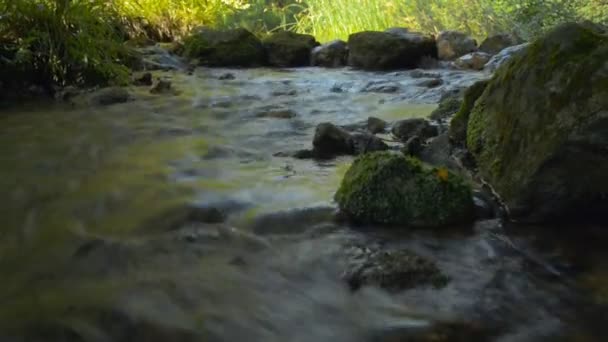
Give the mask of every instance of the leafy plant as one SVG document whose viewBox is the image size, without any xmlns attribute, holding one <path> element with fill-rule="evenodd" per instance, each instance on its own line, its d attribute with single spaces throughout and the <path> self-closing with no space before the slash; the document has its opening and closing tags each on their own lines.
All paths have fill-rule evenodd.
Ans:
<svg viewBox="0 0 608 342">
<path fill-rule="evenodd" d="M 0 3 L 0 35 L 3 39 L 4 51 L 14 51 L 12 63 L 28 67 L 21 76 L 31 77 L 31 82 L 45 86 L 73 84 L 94 84 L 105 83 L 110 80 L 125 81 L 129 71 L 123 64 L 132 57 L 128 50 L 123 46 L 118 27 L 118 14 L 111 2 L 100 0 L 6 0 Z M 5 66 L 9 63 L 5 60 Z"/>
</svg>

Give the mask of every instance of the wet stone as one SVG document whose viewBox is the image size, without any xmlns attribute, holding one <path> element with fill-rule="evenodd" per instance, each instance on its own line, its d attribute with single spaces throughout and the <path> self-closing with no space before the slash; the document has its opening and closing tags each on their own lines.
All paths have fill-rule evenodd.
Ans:
<svg viewBox="0 0 608 342">
<path fill-rule="evenodd" d="M 346 269 L 341 277 L 348 283 L 352 290 L 356 290 L 364 286 L 377 286 L 392 291 L 400 291 L 422 286 L 432 286 L 437 288 L 445 286 L 449 280 L 447 276 L 443 275 L 432 260 L 427 259 L 407 250 L 383 250 L 376 247 L 354 246 L 346 251 L 349 256 Z"/>
</svg>

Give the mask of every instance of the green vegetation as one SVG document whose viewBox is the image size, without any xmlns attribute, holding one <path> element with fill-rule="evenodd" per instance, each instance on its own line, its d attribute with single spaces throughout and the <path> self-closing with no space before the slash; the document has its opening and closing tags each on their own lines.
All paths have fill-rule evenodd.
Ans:
<svg viewBox="0 0 608 342">
<path fill-rule="evenodd" d="M 48 87 L 71 84 L 82 85 L 126 82 L 128 68 L 137 61 L 124 42 L 130 39 L 161 41 L 182 40 L 192 29 L 202 26 L 225 28 L 243 27 L 259 35 L 279 29 L 285 29 L 314 35 L 321 42 L 339 38 L 346 39 L 350 33 L 366 30 L 383 30 L 390 27 L 401 26 L 429 33 L 435 33 L 447 29 L 461 30 L 471 34 L 479 40 L 492 33 L 511 32 L 525 39 L 532 38 L 558 23 L 571 20 L 588 19 L 604 23 L 608 21 L 608 4 L 600 0 L 410 0 L 406 1 L 388 0 L 361 0 L 356 2 L 341 0 L 117 0 L 0 0 L 0 74 L 3 80 L 19 80 Z"/>
<path fill-rule="evenodd" d="M 335 198 L 342 210 L 356 220 L 366 223 L 394 224 L 418 227 L 436 227 L 465 222 L 473 218 L 473 205 L 470 185 L 459 176 L 443 168 L 431 168 L 422 164 L 419 160 L 388 152 L 377 152 L 364 155 L 356 159 L 344 178 Z"/>
</svg>

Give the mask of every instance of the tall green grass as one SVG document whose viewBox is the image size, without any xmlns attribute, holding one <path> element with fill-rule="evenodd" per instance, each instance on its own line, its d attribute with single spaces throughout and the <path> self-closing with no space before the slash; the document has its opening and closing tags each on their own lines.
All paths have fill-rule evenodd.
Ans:
<svg viewBox="0 0 608 342">
<path fill-rule="evenodd" d="M 352 33 L 367 30 L 382 30 L 394 26 L 403 26 L 407 23 L 403 14 L 404 7 L 402 1 L 360 0 L 308 0 L 302 8 L 302 12 L 297 17 L 297 21 L 294 25 L 295 30 L 302 33 L 309 33 L 315 36 L 319 41 L 324 42 L 335 39 L 346 39 Z"/>
<path fill-rule="evenodd" d="M 117 27 L 118 12 L 111 2 L 100 0 L 5 0 L 0 2 L 0 25 L 1 49 L 4 57 L 0 62 L 0 72 L 7 81 L 17 76 L 29 78 L 35 83 L 46 85 L 56 84 L 60 85 L 71 84 L 100 83 L 112 79 L 124 79 L 128 70 L 119 61 L 129 59 L 128 53 L 120 43 L 120 32 Z M 10 75 L 16 69 L 21 71 L 21 75 Z"/>
</svg>

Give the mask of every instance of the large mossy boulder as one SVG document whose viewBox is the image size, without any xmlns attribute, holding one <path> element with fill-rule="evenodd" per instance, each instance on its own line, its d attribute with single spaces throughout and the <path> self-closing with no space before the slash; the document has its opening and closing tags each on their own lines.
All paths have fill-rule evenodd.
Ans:
<svg viewBox="0 0 608 342">
<path fill-rule="evenodd" d="M 432 168 L 425 166 L 416 159 L 389 152 L 376 152 L 363 155 L 357 158 L 344 177 L 335 198 L 341 210 L 356 221 L 364 223 L 375 223 L 416 227 L 437 227 L 466 222 L 474 218 L 474 210 L 471 189 L 464 179 L 444 168 Z"/>
<path fill-rule="evenodd" d="M 388 32 L 365 31 L 350 35 L 348 41 L 349 52 L 348 61 L 348 65 L 358 68 L 369 70 L 383 70 L 396 69 L 415 68 L 419 66 L 424 57 L 437 58 L 437 48 L 433 37 L 411 32 L 392 33 Z"/>
<path fill-rule="evenodd" d="M 189 37 L 185 39 L 183 51 L 184 56 L 191 59 L 197 59 L 200 65 L 216 67 L 245 67 L 260 66 L 265 64 L 265 54 L 263 45 L 252 33 L 242 28 L 225 30 L 218 30 L 207 28 L 201 28 L 194 33 Z"/>
<path fill-rule="evenodd" d="M 604 27 L 591 24 L 566 23 L 557 27 L 530 45 L 525 52 L 500 67 L 471 111 L 467 131 L 467 146 L 475 157 L 481 174 L 501 196 L 514 218 L 529 221 L 543 221 L 566 218 L 598 218 L 605 221 L 608 216 L 608 128 L 608 36 Z"/>
<path fill-rule="evenodd" d="M 278 31 L 265 38 L 263 44 L 266 50 L 270 66 L 285 67 L 291 67 L 310 66 L 311 51 L 319 44 L 312 35 L 300 34 L 288 31 Z"/>
<path fill-rule="evenodd" d="M 449 138 L 452 143 L 458 146 L 465 146 L 467 127 L 470 114 L 475 104 L 486 88 L 488 84 L 489 80 L 482 80 L 475 83 L 466 90 L 460 107 L 456 114 L 451 118 L 449 129 Z"/>
</svg>

